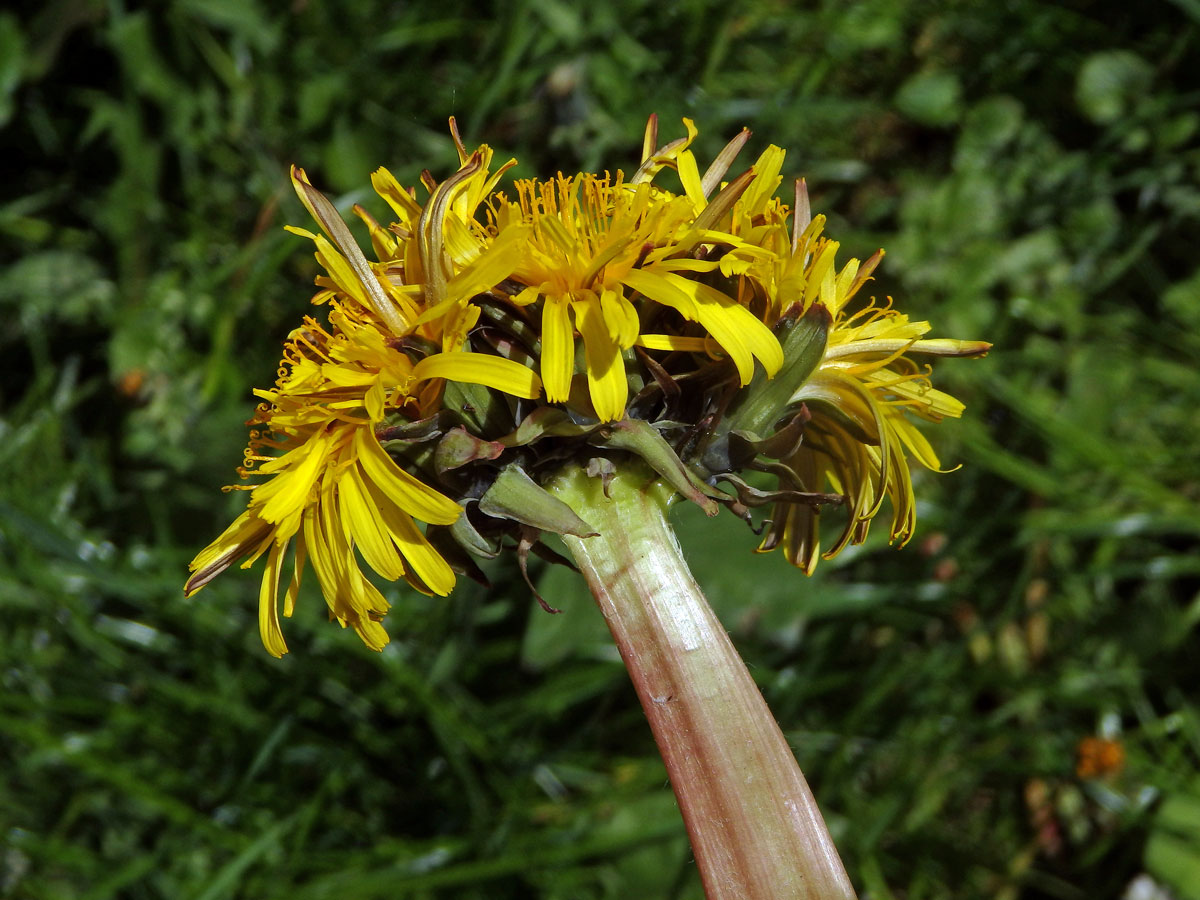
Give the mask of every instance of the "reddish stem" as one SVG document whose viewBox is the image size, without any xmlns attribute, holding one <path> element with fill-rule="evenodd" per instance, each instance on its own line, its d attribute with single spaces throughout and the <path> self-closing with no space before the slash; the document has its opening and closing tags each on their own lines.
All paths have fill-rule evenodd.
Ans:
<svg viewBox="0 0 1200 900">
<path fill-rule="evenodd" d="M 856 896 L 811 792 L 784 737 L 758 689 L 686 565 L 666 513 L 674 494 L 639 471 L 623 471 L 609 483 L 607 497 L 601 483 L 572 467 L 554 482 L 552 490 L 600 533 L 597 537 L 564 537 L 601 608 L 629 672 L 665 762 L 682 813 L 709 900 L 845 900 Z"/>
</svg>

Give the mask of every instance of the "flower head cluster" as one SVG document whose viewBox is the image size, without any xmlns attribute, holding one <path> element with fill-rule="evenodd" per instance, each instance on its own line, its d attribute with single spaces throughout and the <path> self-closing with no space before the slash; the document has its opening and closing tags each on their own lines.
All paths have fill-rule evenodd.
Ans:
<svg viewBox="0 0 1200 900">
<path fill-rule="evenodd" d="M 925 338 L 929 323 L 913 322 L 887 304 L 851 304 L 883 254 L 835 267 L 837 244 L 823 236 L 824 218 L 810 216 L 804 184 L 798 181 L 790 207 L 776 197 L 784 153 L 772 145 L 744 173 L 725 178 L 750 132 L 737 135 L 702 174 L 690 148 L 697 130 L 685 119 L 686 137 L 660 146 L 652 117 L 636 172 L 517 181 L 509 193 L 496 188 L 512 161 L 493 172 L 489 147 L 468 153 L 452 124 L 461 168 L 439 184 L 426 172 L 424 204 L 381 168 L 371 182 L 397 218 L 386 228 L 357 206 L 376 259 L 368 259 L 331 203 L 295 168 L 292 184 L 321 230 L 288 229 L 313 241 L 321 268 L 314 304 L 328 306 L 327 326 L 310 317 L 288 338 L 275 388 L 261 391 L 238 488 L 249 492 L 247 510 L 192 562 L 189 595 L 239 560 L 245 568 L 267 554 L 260 598 L 260 633 L 271 654 L 286 653 L 278 614 L 291 615 L 307 563 L 311 563 L 332 616 L 377 650 L 388 641 L 380 620 L 389 605 L 361 564 L 388 580 L 404 579 L 423 593 L 447 594 L 459 572 L 482 578 L 471 557 L 494 557 L 507 536 L 515 543 L 523 568 L 542 531 L 588 535 L 591 528 L 539 484 L 566 465 L 582 465 L 602 479 L 635 457 L 712 515 L 722 503 L 749 520 L 751 507 L 773 505 L 760 550 L 783 546 L 790 561 L 810 572 L 822 554 L 816 525 L 823 504 L 845 505 L 846 526 L 824 556 L 865 539 L 870 521 L 889 498 L 894 541 L 906 542 L 916 524 L 909 461 L 937 470 L 938 458 L 911 420 L 960 415 L 961 404 L 933 387 L 912 355 L 981 356 L 988 344 Z M 773 491 L 754 486 L 742 476 L 749 469 L 776 479 Z M 680 192 L 657 183 L 665 169 L 676 172 Z"/>
</svg>

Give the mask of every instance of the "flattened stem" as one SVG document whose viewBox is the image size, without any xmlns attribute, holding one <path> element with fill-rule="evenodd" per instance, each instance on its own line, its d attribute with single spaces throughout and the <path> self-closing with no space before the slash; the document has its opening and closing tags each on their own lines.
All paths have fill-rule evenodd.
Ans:
<svg viewBox="0 0 1200 900">
<path fill-rule="evenodd" d="M 569 467 L 547 487 L 600 532 L 594 538 L 563 537 L 605 617 L 630 674 L 667 767 L 709 900 L 850 900 L 856 896 L 811 792 L 788 744 L 746 668 L 689 571 L 666 515 L 673 494 L 643 468 L 624 468 L 609 482 L 607 498 L 600 479 L 590 479 L 577 467 Z"/>
</svg>

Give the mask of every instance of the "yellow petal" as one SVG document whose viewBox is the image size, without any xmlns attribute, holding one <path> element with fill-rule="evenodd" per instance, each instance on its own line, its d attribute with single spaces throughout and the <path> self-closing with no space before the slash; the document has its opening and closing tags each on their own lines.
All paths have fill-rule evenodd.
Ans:
<svg viewBox="0 0 1200 900">
<path fill-rule="evenodd" d="M 400 510 L 386 503 L 381 503 L 380 509 L 391 536 L 416 575 L 435 593 L 442 596 L 448 595 L 455 585 L 454 571 L 416 526 L 412 520 Z"/>
<path fill-rule="evenodd" d="M 272 479 L 254 490 L 253 501 L 261 518 L 276 525 L 288 535 L 294 532 L 300 514 L 309 501 L 309 495 L 326 460 L 331 441 L 326 432 L 317 432 L 301 445 L 278 458 L 262 464 L 258 471 L 262 474 L 273 474 Z"/>
<path fill-rule="evenodd" d="M 835 312 L 841 309 L 836 283 L 835 266 L 831 265 L 825 269 L 820 284 L 819 295 L 820 301 L 828 310 Z M 832 263 L 832 253 L 830 257 Z"/>
<path fill-rule="evenodd" d="M 346 535 L 346 526 L 341 520 L 331 481 L 323 488 L 321 502 L 316 506 L 321 521 L 320 530 L 324 539 L 323 552 L 327 557 L 334 577 L 330 585 L 322 585 L 326 600 L 335 616 L 344 623 L 349 623 L 357 628 L 360 622 L 385 613 L 390 606 L 375 586 L 368 581 L 360 570 L 354 549 Z"/>
<path fill-rule="evenodd" d="M 585 346 L 587 374 L 591 399 L 598 416 L 602 422 L 616 421 L 623 417 L 628 396 L 628 387 L 623 359 L 618 346 L 612 341 L 604 321 L 604 317 L 597 302 L 587 302 L 575 305 L 576 320 Z"/>
<path fill-rule="evenodd" d="M 654 301 L 677 310 L 687 319 L 696 321 L 697 315 L 695 303 L 687 293 L 667 279 L 667 275 L 644 269 L 632 269 L 621 278 L 624 284 Z"/>
<path fill-rule="evenodd" d="M 851 295 L 851 289 L 856 280 L 860 266 L 860 261 L 856 258 L 852 258 L 846 264 L 837 278 L 836 289 L 836 308 L 842 308 Z"/>
<path fill-rule="evenodd" d="M 450 524 L 457 520 L 462 511 L 456 503 L 400 468 L 381 446 L 371 427 L 358 427 L 354 436 L 354 450 L 369 481 L 378 487 L 393 502 L 407 513 L 426 522 L 437 524 Z"/>
<path fill-rule="evenodd" d="M 338 480 L 338 499 L 340 515 L 347 538 L 356 544 L 365 560 L 380 576 L 393 581 L 404 575 L 404 565 L 390 537 L 380 511 L 368 492 L 358 465 L 348 466 Z"/>
<path fill-rule="evenodd" d="M 530 286 L 524 288 L 516 295 L 511 299 L 513 304 L 520 307 L 526 306 L 536 301 L 540 295 L 540 289 L 535 286 Z"/>
<path fill-rule="evenodd" d="M 315 507 L 306 512 L 303 518 L 303 537 L 323 595 L 332 613 L 338 614 L 338 596 L 342 579 L 333 553 L 325 536 L 320 510 Z"/>
<path fill-rule="evenodd" d="M 521 248 L 527 241 L 532 230 L 531 226 L 517 225 L 506 229 L 471 263 L 449 280 L 446 286 L 445 299 L 464 299 L 490 289 L 509 276 L 520 262 Z"/>
<path fill-rule="evenodd" d="M 224 532 L 194 558 L 188 568 L 193 574 L 185 584 L 184 595 L 190 597 L 240 558 L 260 548 L 273 537 L 274 528 L 248 509 L 237 517 Z"/>
<path fill-rule="evenodd" d="M 784 360 L 782 348 L 771 330 L 747 309 L 711 286 L 668 273 L 666 277 L 682 290 L 690 291 L 696 306 L 697 320 L 730 355 L 738 369 L 742 386 L 748 384 L 753 376 L 753 359 L 757 358 L 762 364 L 768 376 L 772 376 L 782 367 Z"/>
<path fill-rule="evenodd" d="M 288 225 L 284 225 L 284 230 L 290 233 L 307 238 L 315 242 L 317 238 L 316 234 L 308 230 L 298 226 Z"/>
<path fill-rule="evenodd" d="M 722 264 L 718 260 L 699 260 L 687 258 L 672 258 L 654 262 L 653 271 L 660 273 L 669 271 L 674 272 L 698 272 L 705 273 L 714 271 Z M 727 258 L 728 254 L 721 259 Z"/>
<path fill-rule="evenodd" d="M 370 618 L 361 617 L 352 622 L 352 626 L 363 642 L 370 650 L 381 651 L 390 642 L 390 638 L 386 631 L 380 623 Z"/>
<path fill-rule="evenodd" d="M 804 302 L 806 307 L 816 301 L 821 291 L 826 273 L 832 268 L 837 250 L 839 246 L 838 242 L 829 241 L 824 244 L 819 254 L 814 262 L 806 284 Z M 840 310 L 831 306 L 828 311 L 835 314 Z"/>
<path fill-rule="evenodd" d="M 933 471 L 940 471 L 940 460 L 931 445 L 922 433 L 906 418 L 900 413 L 889 417 L 894 430 L 904 445 L 921 465 Z"/>
<path fill-rule="evenodd" d="M 323 364 L 321 368 L 321 378 L 330 384 L 342 387 L 362 387 L 370 384 L 378 378 L 376 373 L 350 367 L 346 365 L 332 364 Z"/>
<path fill-rule="evenodd" d="M 703 210 L 708 203 L 702 186 L 700 174 L 694 155 L 689 151 L 683 151 L 677 156 L 677 170 L 685 193 L 691 203 L 695 212 Z"/>
<path fill-rule="evenodd" d="M 624 349 L 632 346 L 637 339 L 640 325 L 636 309 L 625 296 L 622 291 L 604 288 L 600 294 L 600 302 L 604 321 L 611 339 Z"/>
<path fill-rule="evenodd" d="M 283 615 L 287 617 L 292 617 L 301 584 L 306 561 L 307 551 L 303 529 L 299 529 L 295 537 L 296 544 L 292 576 L 284 598 Z"/>
<path fill-rule="evenodd" d="M 914 401 L 910 407 L 911 411 L 924 417 L 938 419 L 948 416 L 956 418 L 960 417 L 965 409 L 964 404 L 951 395 L 933 388 L 929 384 L 924 378 L 913 379 L 888 370 L 882 369 L 871 373 L 866 382 L 873 388 L 882 389 L 903 398 Z"/>
<path fill-rule="evenodd" d="M 535 399 L 540 395 L 541 380 L 535 372 L 516 361 L 487 354 L 467 352 L 452 352 L 432 355 L 418 362 L 413 371 L 413 377 L 418 380 L 440 378 L 451 381 L 484 385 L 525 399 Z"/>
<path fill-rule="evenodd" d="M 346 261 L 366 293 L 368 304 L 396 335 L 405 333 L 405 323 L 380 285 L 372 269 L 345 223 L 332 203 L 311 185 L 302 171 L 293 167 L 293 185 L 305 206 L 345 257 Z"/>
<path fill-rule="evenodd" d="M 752 215 L 759 214 L 775 193 L 781 181 L 780 173 L 785 154 L 782 148 L 771 144 L 760 156 L 754 165 L 755 177 L 738 202 L 738 206 Z"/>
<path fill-rule="evenodd" d="M 318 250 L 318 259 L 340 290 L 364 306 L 370 305 L 365 288 L 344 256 L 322 235 L 315 235 L 314 240 Z"/>
<path fill-rule="evenodd" d="M 384 419 L 385 392 L 381 382 L 377 379 L 366 392 L 363 401 L 370 422 L 380 422 Z"/>
<path fill-rule="evenodd" d="M 278 593 L 283 551 L 287 544 L 273 543 L 260 587 L 259 606 L 259 619 L 260 635 L 264 646 L 268 653 L 277 658 L 287 653 L 288 649 L 280 627 L 278 612 Z"/>
<path fill-rule="evenodd" d="M 411 231 L 419 219 L 421 212 L 421 206 L 407 191 L 403 189 L 390 171 L 385 168 L 381 167 L 371 175 L 372 184 L 377 194 L 385 200 L 397 215 L 404 226 Z"/>
<path fill-rule="evenodd" d="M 374 252 L 379 260 L 388 260 L 395 256 L 397 248 L 397 243 L 394 236 L 382 227 L 377 220 L 359 204 L 355 204 L 351 209 L 367 227 Z"/>
<path fill-rule="evenodd" d="M 652 180 L 660 169 L 672 162 L 680 153 L 688 148 L 698 134 L 698 130 L 691 119 L 684 118 L 683 121 L 688 137 L 678 139 L 658 148 L 653 148 L 653 155 L 644 159 L 639 168 L 630 179 L 629 183 L 633 185 Z M 650 138 L 649 128 L 645 137 Z"/>
<path fill-rule="evenodd" d="M 480 307 L 467 303 L 451 313 L 446 317 L 442 339 L 443 350 L 447 352 L 457 351 L 464 345 L 467 335 L 477 322 L 481 314 Z"/>
<path fill-rule="evenodd" d="M 563 299 L 546 297 L 543 308 L 541 372 L 547 400 L 552 403 L 565 401 L 569 395 L 574 365 L 574 336 L 568 313 L 568 302 Z"/>
<path fill-rule="evenodd" d="M 635 341 L 636 345 L 648 349 L 669 351 L 674 350 L 689 352 L 708 352 L 709 348 L 710 338 L 698 337 L 689 337 L 666 334 L 643 334 Z"/>
<path fill-rule="evenodd" d="M 626 284 L 655 301 L 675 308 L 686 318 L 700 323 L 730 356 L 738 370 L 742 386 L 753 378 L 753 360 L 757 357 L 762 363 L 768 375 L 774 375 L 783 365 L 783 353 L 778 341 L 770 330 L 747 309 L 716 289 L 668 271 L 661 274 L 643 269 L 630 271 L 623 280 Z"/>
<path fill-rule="evenodd" d="M 285 230 L 289 232 L 312 240 L 316 246 L 316 259 L 329 275 L 338 290 L 365 306 L 369 307 L 370 303 L 364 286 L 346 259 L 324 235 L 314 233 L 302 228 L 286 225 Z"/>
</svg>

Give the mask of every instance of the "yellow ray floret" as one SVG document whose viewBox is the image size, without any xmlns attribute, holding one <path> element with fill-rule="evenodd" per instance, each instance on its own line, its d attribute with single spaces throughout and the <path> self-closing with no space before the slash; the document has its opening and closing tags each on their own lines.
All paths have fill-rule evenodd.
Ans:
<svg viewBox="0 0 1200 900">
<path fill-rule="evenodd" d="M 468 352 L 437 353 L 414 362 L 391 343 L 367 309 L 332 303 L 330 331 L 311 319 L 288 340 L 280 377 L 274 389 L 255 391 L 266 402 L 259 407 L 242 475 L 265 476 L 267 480 L 250 487 L 248 509 L 192 562 L 186 593 L 194 593 L 240 558 L 246 568 L 269 550 L 260 596 L 260 627 L 265 647 L 276 656 L 287 651 L 278 624 L 278 588 L 287 551 L 294 540 L 296 551 L 284 610 L 290 615 L 306 560 L 311 562 L 333 617 L 356 630 L 368 645 L 378 650 L 388 640 L 378 620 L 388 605 L 358 565 L 359 556 L 384 579 L 404 578 L 422 591 L 446 595 L 454 585 L 454 574 L 413 521 L 448 526 L 460 516 L 462 507 L 398 465 L 382 447 L 374 431 L 390 411 L 408 409 L 421 382 L 450 380 L 479 384 L 531 400 L 540 394 L 540 378 L 528 368 L 509 359 Z"/>
<path fill-rule="evenodd" d="M 792 504 L 776 511 L 775 521 L 759 549 L 768 550 L 782 544 L 789 561 L 811 574 L 819 556 L 830 559 L 848 545 L 865 541 L 871 521 L 887 498 L 892 508 L 890 541 L 902 546 L 912 537 L 916 524 L 916 510 L 909 459 L 938 472 L 941 464 L 931 445 L 910 420 L 908 413 L 931 422 L 961 415 L 964 407 L 957 399 L 930 386 L 928 372 L 908 357 L 910 353 L 956 356 L 981 356 L 991 347 L 987 343 L 924 338 L 930 323 L 913 322 L 887 305 L 868 304 L 855 314 L 847 313 L 845 297 L 830 264 L 820 273 L 836 311 L 824 355 L 816 370 L 794 395 L 793 403 L 804 403 L 812 415 L 802 444 L 783 462 L 801 477 L 803 490 L 822 491 L 829 488 L 846 496 L 847 522 L 839 537 L 822 554 L 819 543 L 817 511 L 810 506 Z M 857 272 L 857 260 L 842 272 Z"/>
<path fill-rule="evenodd" d="M 624 355 L 639 339 L 639 311 L 632 301 L 636 295 L 673 309 L 708 332 L 733 361 L 742 384 L 750 382 L 756 358 L 772 376 L 782 364 L 782 352 L 771 330 L 735 298 L 683 274 L 716 270 L 718 262 L 676 258 L 699 241 L 736 242 L 732 236 L 693 228 L 698 198 L 678 197 L 643 181 L 626 185 L 619 172 L 616 177 L 587 175 L 517 183 L 518 203 L 496 202 L 493 219 L 512 228 L 519 222 L 533 227 L 510 277 L 527 287 L 513 298 L 517 306 L 541 305 L 541 371 L 549 402 L 566 401 L 576 369 L 575 334 L 584 342 L 584 366 L 591 400 L 601 421 L 612 421 L 624 415 L 628 394 Z M 643 170 L 653 173 L 679 154 L 657 154 Z"/>
<path fill-rule="evenodd" d="M 380 649 L 388 639 L 378 622 L 388 603 L 360 569 L 356 549 L 371 568 L 389 581 L 403 577 L 420 590 L 442 595 L 454 588 L 453 571 L 414 524 L 414 517 L 433 524 L 450 524 L 461 514 L 460 506 L 402 470 L 381 447 L 371 427 L 334 422 L 288 453 L 258 468 L 272 478 L 252 490 L 248 508 L 227 530 L 194 559 L 185 592 L 190 596 L 239 559 L 246 558 L 243 567 L 251 565 L 265 550 L 270 549 L 260 597 L 260 626 L 265 647 L 277 657 L 287 650 L 278 621 L 278 587 L 286 553 L 294 539 L 298 545 L 284 614 L 290 615 L 306 559 L 311 562 L 332 615 L 343 624 L 354 628 L 371 648 Z"/>
</svg>

